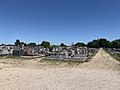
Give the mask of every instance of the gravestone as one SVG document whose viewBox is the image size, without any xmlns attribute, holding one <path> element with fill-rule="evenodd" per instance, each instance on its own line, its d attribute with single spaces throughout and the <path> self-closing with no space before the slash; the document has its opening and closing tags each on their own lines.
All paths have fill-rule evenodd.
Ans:
<svg viewBox="0 0 120 90">
<path fill-rule="evenodd" d="M 23 50 L 13 50 L 13 56 L 19 56 L 23 55 Z"/>
</svg>

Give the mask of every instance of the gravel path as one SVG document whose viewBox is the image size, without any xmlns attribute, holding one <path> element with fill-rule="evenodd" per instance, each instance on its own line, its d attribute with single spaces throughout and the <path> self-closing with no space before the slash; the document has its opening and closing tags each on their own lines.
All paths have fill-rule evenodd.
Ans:
<svg viewBox="0 0 120 90">
<path fill-rule="evenodd" d="M 47 68 L 35 69 L 29 68 L 15 67 L 11 67 L 8 65 L 4 64 L 0 64 L 0 90 L 120 90 L 120 67 L 119 62 L 118 62 L 111 57 L 102 49 L 99 50 L 99 51 L 93 59 L 89 62 L 83 63 L 76 67 L 72 67 L 52 68 Z"/>
</svg>

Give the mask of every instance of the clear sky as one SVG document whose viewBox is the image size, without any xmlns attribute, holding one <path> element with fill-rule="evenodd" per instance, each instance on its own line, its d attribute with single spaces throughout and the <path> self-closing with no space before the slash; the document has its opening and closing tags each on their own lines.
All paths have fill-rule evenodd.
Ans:
<svg viewBox="0 0 120 90">
<path fill-rule="evenodd" d="M 6 44 L 10 43 L 14 43 L 16 39 L 19 39 L 24 42 L 33 42 L 40 43 L 44 40 L 50 41 L 53 44 L 59 44 L 62 42 L 66 44 L 70 44 L 73 42 L 83 42 L 85 43 L 94 39 L 101 38 L 105 38 L 109 40 L 113 40 L 119 38 L 120 38 L 120 0 L 0 0 L 0 43 L 4 43 Z"/>
</svg>

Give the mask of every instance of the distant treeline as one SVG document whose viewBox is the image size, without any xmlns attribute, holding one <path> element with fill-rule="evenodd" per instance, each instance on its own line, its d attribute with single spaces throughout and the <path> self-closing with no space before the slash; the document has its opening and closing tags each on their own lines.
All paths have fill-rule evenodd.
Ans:
<svg viewBox="0 0 120 90">
<path fill-rule="evenodd" d="M 117 40 L 110 41 L 104 38 L 99 38 L 101 39 L 98 39 L 91 41 L 86 44 L 81 42 L 77 42 L 76 44 L 72 44 L 72 46 L 76 46 L 77 47 L 81 46 L 81 47 L 85 46 L 91 48 L 101 48 L 99 47 L 108 48 L 120 48 L 120 39 L 115 39 Z M 21 42 L 18 38 L 15 43 L 16 46 L 20 45 L 21 47 L 21 45 L 34 47 L 37 46 L 44 46 L 45 48 L 49 48 L 54 46 L 56 45 L 51 45 L 49 41 L 44 41 L 40 44 L 35 44 L 37 43 L 33 42 L 26 44 L 25 42 Z M 68 46 L 63 43 L 62 43 L 58 46 L 65 47 Z"/>
<path fill-rule="evenodd" d="M 108 40 L 103 38 L 99 38 L 101 39 L 94 40 L 90 42 L 88 42 L 87 46 L 93 48 L 91 47 L 96 48 L 101 48 L 99 47 L 108 48 L 120 48 L 120 39 L 118 39 L 111 41 Z"/>
</svg>

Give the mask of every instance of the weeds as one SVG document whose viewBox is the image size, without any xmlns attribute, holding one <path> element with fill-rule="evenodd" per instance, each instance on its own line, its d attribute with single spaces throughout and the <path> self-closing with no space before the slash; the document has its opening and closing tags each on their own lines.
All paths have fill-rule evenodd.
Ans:
<svg viewBox="0 0 120 90">
<path fill-rule="evenodd" d="M 109 52 L 106 48 L 105 50 L 106 52 L 115 59 L 120 62 L 120 53 L 114 53 L 110 51 Z"/>
</svg>

